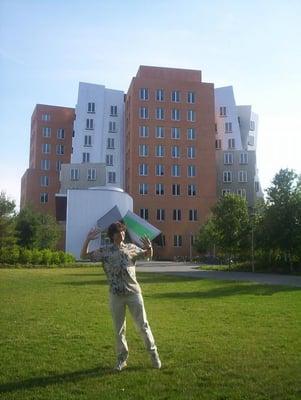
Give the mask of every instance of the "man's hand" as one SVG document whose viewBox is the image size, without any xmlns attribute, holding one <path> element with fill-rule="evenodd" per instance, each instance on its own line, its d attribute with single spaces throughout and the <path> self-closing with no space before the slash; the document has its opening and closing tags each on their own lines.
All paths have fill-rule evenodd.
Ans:
<svg viewBox="0 0 301 400">
<path fill-rule="evenodd" d="M 90 241 L 93 240 L 97 239 L 99 236 L 101 232 L 100 228 L 94 227 L 88 232 L 88 234 L 86 239 Z"/>
<path fill-rule="evenodd" d="M 147 236 L 145 236 L 141 238 L 141 242 L 143 243 L 143 248 L 146 250 L 148 250 L 152 248 L 152 244 L 150 240 Z"/>
</svg>

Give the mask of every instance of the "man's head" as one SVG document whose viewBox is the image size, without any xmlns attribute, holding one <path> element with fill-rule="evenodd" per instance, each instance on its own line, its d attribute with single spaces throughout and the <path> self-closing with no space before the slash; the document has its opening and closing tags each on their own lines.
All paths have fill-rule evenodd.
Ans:
<svg viewBox="0 0 301 400">
<path fill-rule="evenodd" d="M 118 221 L 114 223 L 113 223 L 109 226 L 107 234 L 111 241 L 112 242 L 113 242 L 117 239 L 123 241 L 125 236 L 126 226 L 122 223 Z"/>
</svg>

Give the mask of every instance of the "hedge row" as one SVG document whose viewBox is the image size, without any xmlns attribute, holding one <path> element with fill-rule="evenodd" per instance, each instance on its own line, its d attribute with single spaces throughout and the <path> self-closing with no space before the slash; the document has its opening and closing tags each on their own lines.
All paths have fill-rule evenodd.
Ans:
<svg viewBox="0 0 301 400">
<path fill-rule="evenodd" d="M 17 265 L 17 264 L 28 265 L 64 265 L 69 264 L 75 262 L 75 258 L 70 253 L 66 253 L 62 251 L 52 251 L 48 249 L 39 250 L 35 249 L 31 250 L 16 246 L 9 248 L 0 248 L 0 264 Z"/>
</svg>

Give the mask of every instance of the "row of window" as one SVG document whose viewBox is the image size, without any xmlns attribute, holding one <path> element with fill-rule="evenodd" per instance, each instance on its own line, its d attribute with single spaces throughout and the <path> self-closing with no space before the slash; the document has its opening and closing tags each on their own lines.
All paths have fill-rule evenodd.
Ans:
<svg viewBox="0 0 301 400">
<path fill-rule="evenodd" d="M 150 100 L 150 90 L 147 88 L 140 88 L 139 91 L 139 99 L 145 101 Z M 170 93 L 170 100 L 173 102 L 181 102 L 182 96 L 182 95 L 181 91 L 177 90 L 172 90 Z M 158 101 L 165 101 L 166 97 L 166 93 L 164 89 L 156 89 L 155 92 L 155 100 Z M 195 103 L 196 99 L 196 95 L 194 91 L 189 91 L 185 93 L 185 98 L 187 103 L 191 104 Z"/>
<path fill-rule="evenodd" d="M 224 153 L 224 163 L 225 165 L 229 165 L 234 163 L 234 153 Z M 239 164 L 248 164 L 248 153 L 240 153 L 239 156 Z"/>
<path fill-rule="evenodd" d="M 182 186 L 179 184 L 171 184 L 170 188 L 171 192 L 170 193 L 174 196 L 180 196 L 184 185 Z M 139 186 L 139 194 L 144 195 L 146 195 L 150 193 L 150 185 L 147 183 L 140 183 Z M 166 192 L 166 187 L 165 185 L 161 183 L 157 183 L 156 185 L 155 183 L 155 194 L 158 195 L 164 195 Z M 196 196 L 196 185 L 194 184 L 188 184 L 186 188 L 186 192 L 188 196 Z"/>
<path fill-rule="evenodd" d="M 181 148 L 183 152 L 184 149 L 177 145 L 173 145 L 175 146 L 171 146 L 170 151 L 171 157 L 174 158 L 180 158 L 181 156 Z M 155 156 L 158 157 L 165 157 L 166 153 L 165 150 L 165 146 L 161 145 L 156 145 L 155 148 Z M 139 156 L 143 157 L 147 157 L 149 154 L 149 149 L 148 145 L 139 145 Z M 195 146 L 190 146 L 186 148 L 186 150 L 187 158 L 192 159 L 196 157 L 196 150 Z"/>
<path fill-rule="evenodd" d="M 87 113 L 95 113 L 96 109 L 95 104 L 95 102 L 88 102 L 87 107 Z M 110 108 L 110 116 L 114 117 L 118 115 L 117 109 L 117 105 L 111 105 Z"/>
<path fill-rule="evenodd" d="M 51 152 L 51 144 L 49 143 L 43 143 L 42 146 L 42 153 L 45 154 L 50 154 Z M 65 149 L 64 145 L 58 144 L 56 146 L 56 154 L 59 155 L 64 155 L 65 151 Z"/>
<path fill-rule="evenodd" d="M 223 174 L 223 182 L 228 183 L 233 182 L 233 177 L 234 173 L 231 171 L 224 171 Z M 243 170 L 242 171 L 238 171 L 238 182 L 244 183 L 248 181 L 248 178 L 247 171 Z"/>
<path fill-rule="evenodd" d="M 87 118 L 86 121 L 86 125 L 85 129 L 88 130 L 94 130 L 95 125 L 94 123 L 94 119 L 90 118 Z M 109 121 L 108 127 L 108 131 L 114 133 L 118 132 L 117 131 L 117 123 L 114 121 Z"/>
<path fill-rule="evenodd" d="M 42 133 L 43 137 L 47 138 L 51 137 L 51 133 L 52 131 L 51 127 L 42 127 Z M 57 129 L 57 138 L 63 140 L 61 139 L 65 139 L 65 132 L 64 128 L 61 128 Z"/>
<path fill-rule="evenodd" d="M 235 140 L 234 138 L 230 138 L 229 140 L 228 138 L 228 149 L 235 149 Z M 220 149 L 221 149 L 222 142 L 221 139 L 217 139 L 215 142 L 215 148 L 219 150 Z"/>
<path fill-rule="evenodd" d="M 172 212 L 172 218 L 170 218 L 174 221 L 182 221 L 182 209 L 173 209 Z M 188 220 L 191 221 L 197 221 L 198 219 L 198 213 L 197 209 L 189 209 L 187 215 Z M 157 221 L 165 221 L 165 209 L 156 209 L 156 217 Z M 147 208 L 144 208 L 140 209 L 140 217 L 146 220 L 150 219 L 149 218 L 149 209 Z"/>
<path fill-rule="evenodd" d="M 140 119 L 149 119 L 150 117 L 149 107 L 140 107 L 138 113 Z M 180 121 L 181 119 L 181 111 L 182 110 L 173 108 L 172 110 L 171 108 L 171 120 L 174 121 Z M 155 113 L 155 119 L 160 120 L 164 120 L 165 118 L 165 110 L 162 108 L 156 108 Z M 186 119 L 190 122 L 195 122 L 196 120 L 196 112 L 197 111 L 189 109 L 191 110 L 187 110 Z"/>
<path fill-rule="evenodd" d="M 92 136 L 90 135 L 85 135 L 84 138 L 84 147 L 92 147 Z M 115 139 L 113 138 L 107 138 L 107 149 L 115 149 Z"/>
<path fill-rule="evenodd" d="M 70 179 L 73 181 L 78 181 L 80 178 L 80 170 L 77 168 L 72 168 L 70 171 Z M 97 177 L 96 169 L 94 168 L 89 168 L 87 171 L 87 180 L 90 181 L 95 181 Z"/>
<path fill-rule="evenodd" d="M 166 135 L 167 128 L 160 126 L 156 126 L 155 129 L 155 137 L 158 138 L 165 138 L 165 133 Z M 170 130 L 170 137 L 173 139 L 180 139 L 181 135 L 181 128 L 177 127 L 171 127 Z M 149 126 L 145 125 L 141 126 L 139 126 L 139 136 L 144 138 L 148 138 L 149 136 Z M 186 132 L 187 134 L 187 139 L 190 140 L 195 140 L 196 138 L 196 132 L 195 128 L 188 128 Z"/>
<path fill-rule="evenodd" d="M 246 198 L 246 189 L 240 188 L 241 189 L 237 189 L 236 194 L 244 198 Z M 230 189 L 222 189 L 222 196 L 225 196 L 229 194 L 234 193 L 233 191 L 232 193 Z"/>
<path fill-rule="evenodd" d="M 173 164 L 170 169 L 171 173 L 171 176 L 176 177 L 180 177 L 181 175 L 181 171 L 184 166 L 181 166 L 177 164 Z M 149 165 L 145 163 L 141 163 L 143 164 L 139 164 L 139 169 L 138 169 L 140 177 L 141 176 L 148 176 L 149 174 Z M 165 171 L 166 169 L 164 164 L 156 164 L 155 167 L 155 175 L 158 176 L 163 176 L 165 175 Z M 192 177 L 196 176 L 196 166 L 194 165 L 188 165 L 187 168 L 187 175 L 188 177 Z"/>
</svg>

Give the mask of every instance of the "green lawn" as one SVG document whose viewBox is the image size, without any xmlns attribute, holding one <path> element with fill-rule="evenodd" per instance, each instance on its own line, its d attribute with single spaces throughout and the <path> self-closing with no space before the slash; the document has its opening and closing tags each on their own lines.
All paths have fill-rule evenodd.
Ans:
<svg viewBox="0 0 301 400">
<path fill-rule="evenodd" d="M 130 348 L 129 367 L 121 373 L 111 372 L 115 359 L 113 332 L 108 308 L 106 280 L 99 267 L 66 269 L 23 269 L 0 270 L 1 300 L 1 327 L 0 399 L 16 399 L 84 400 L 95 399 L 105 400 L 132 399 L 208 399 L 225 400 L 274 399 L 285 400 L 301 398 L 301 317 L 301 291 L 296 288 L 243 283 L 189 279 L 151 274 L 139 274 L 150 324 L 157 342 L 163 365 L 161 370 L 153 370 L 147 354 L 130 318 L 128 325 L 128 340 Z"/>
</svg>

